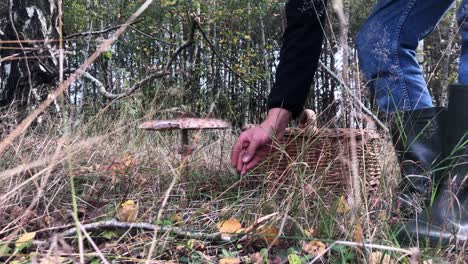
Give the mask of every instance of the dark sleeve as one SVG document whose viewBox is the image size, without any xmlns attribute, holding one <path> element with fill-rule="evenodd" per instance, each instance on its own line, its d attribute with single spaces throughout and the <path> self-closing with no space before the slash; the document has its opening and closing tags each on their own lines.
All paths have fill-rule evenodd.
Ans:
<svg viewBox="0 0 468 264">
<path fill-rule="evenodd" d="M 280 53 L 280 60 L 276 74 L 276 80 L 268 99 L 268 109 L 279 107 L 286 109 L 292 112 L 293 118 L 297 118 L 302 111 L 314 77 L 321 51 L 324 33 L 322 28 L 325 14 L 326 0 L 289 0 L 286 5 L 286 12 L 287 26 L 284 33 L 283 42 Z"/>
</svg>

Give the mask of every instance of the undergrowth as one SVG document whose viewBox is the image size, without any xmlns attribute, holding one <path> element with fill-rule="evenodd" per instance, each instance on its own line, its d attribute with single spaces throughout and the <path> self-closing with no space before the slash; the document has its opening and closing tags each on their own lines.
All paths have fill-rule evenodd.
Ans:
<svg viewBox="0 0 468 264">
<path fill-rule="evenodd" d="M 141 122 L 154 116 L 169 117 L 156 111 L 141 118 L 124 114 L 110 116 L 104 111 L 86 123 L 73 127 L 68 120 L 62 120 L 63 128 L 37 126 L 14 143 L 0 162 L 0 261 L 14 263 L 71 263 L 83 261 L 87 263 L 101 263 L 105 261 L 117 263 L 136 263 L 151 259 L 148 263 L 236 263 L 368 263 L 409 263 L 413 260 L 399 249 L 409 249 L 399 244 L 392 231 L 392 225 L 398 221 L 392 202 L 392 194 L 397 181 L 398 170 L 392 148 L 387 139 L 382 141 L 382 153 L 381 174 L 377 191 L 370 196 L 363 183 L 363 204 L 354 215 L 346 202 L 346 195 L 325 195 L 306 184 L 314 172 L 297 166 L 288 180 L 273 188 L 266 175 L 252 173 L 241 178 L 229 165 L 230 149 L 238 131 L 229 130 L 213 132 L 203 131 L 197 140 L 197 131 L 191 134 L 197 144 L 187 163 L 183 163 L 176 150 L 181 141 L 179 131 L 165 132 L 150 132 L 137 129 Z M 130 200 L 136 202 L 138 213 L 134 222 L 164 227 L 163 231 L 157 232 L 136 228 L 97 228 L 79 236 L 74 234 L 62 237 L 62 233 L 75 227 L 77 222 L 83 225 L 113 219 L 122 203 Z M 466 260 L 463 247 L 420 248 L 420 260 L 429 263 L 462 263 Z M 218 233 L 219 223 L 234 218 L 245 228 L 254 225 L 262 216 L 272 215 L 256 229 L 248 234 L 225 239 L 210 235 Z M 325 251 L 310 251 L 306 246 L 312 242 L 325 244 Z M 173 230 L 186 231 L 183 236 Z M 260 230 L 267 230 L 273 239 Z M 25 241 L 24 234 L 31 234 Z"/>
</svg>

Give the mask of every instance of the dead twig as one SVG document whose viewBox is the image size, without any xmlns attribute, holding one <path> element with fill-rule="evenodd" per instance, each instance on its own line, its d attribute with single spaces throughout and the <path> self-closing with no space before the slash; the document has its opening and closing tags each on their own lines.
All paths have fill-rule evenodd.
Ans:
<svg viewBox="0 0 468 264">
<path fill-rule="evenodd" d="M 183 230 L 177 227 L 164 226 L 160 226 L 148 223 L 142 222 L 135 223 L 131 222 L 121 222 L 114 219 L 110 220 L 92 223 L 80 225 L 82 230 L 91 231 L 103 229 L 119 228 L 128 229 L 141 229 L 149 231 L 156 231 L 169 232 L 176 235 L 180 237 L 187 237 L 195 239 L 214 240 L 221 240 L 221 233 L 217 232 L 216 233 L 208 234 L 200 232 L 194 232 Z M 75 227 L 65 231 L 59 234 L 62 236 L 72 236 L 79 230 Z"/>
</svg>

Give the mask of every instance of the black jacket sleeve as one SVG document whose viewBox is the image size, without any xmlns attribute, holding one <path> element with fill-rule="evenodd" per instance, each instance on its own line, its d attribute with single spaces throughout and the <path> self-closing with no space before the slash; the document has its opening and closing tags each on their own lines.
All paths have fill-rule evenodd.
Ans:
<svg viewBox="0 0 468 264">
<path fill-rule="evenodd" d="M 323 23 L 325 14 L 326 0 L 289 0 L 286 5 L 286 12 L 287 26 L 284 33 L 283 42 L 280 53 L 280 59 L 276 74 L 276 82 L 273 87 L 268 99 L 268 109 L 280 107 L 291 111 L 293 118 L 297 118 L 302 111 L 314 77 L 321 51 L 324 36 L 323 27 Z"/>
</svg>

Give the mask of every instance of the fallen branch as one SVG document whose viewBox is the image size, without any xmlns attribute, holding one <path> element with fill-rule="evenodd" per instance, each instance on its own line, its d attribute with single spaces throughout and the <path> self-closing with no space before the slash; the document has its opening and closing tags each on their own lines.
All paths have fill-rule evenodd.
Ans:
<svg viewBox="0 0 468 264">
<path fill-rule="evenodd" d="M 219 232 L 210 234 L 199 232 L 194 232 L 183 230 L 177 227 L 164 226 L 160 226 L 148 223 L 140 222 L 136 223 L 126 222 L 121 222 L 113 219 L 111 220 L 105 221 L 86 224 L 82 225 L 81 228 L 89 232 L 94 230 L 115 228 L 132 229 L 141 229 L 149 231 L 154 231 L 156 230 L 164 232 L 169 232 L 174 234 L 180 237 L 187 237 L 196 239 L 215 240 L 221 240 L 221 235 Z M 67 230 L 59 234 L 65 236 L 70 236 L 75 234 L 79 230 L 75 227 Z"/>
</svg>

